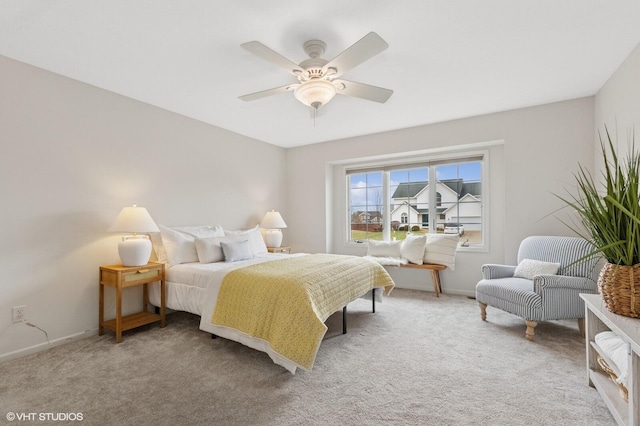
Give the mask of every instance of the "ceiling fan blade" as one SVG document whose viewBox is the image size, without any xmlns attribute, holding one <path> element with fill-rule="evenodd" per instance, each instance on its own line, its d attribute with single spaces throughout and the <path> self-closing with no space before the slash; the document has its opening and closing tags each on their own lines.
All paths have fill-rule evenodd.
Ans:
<svg viewBox="0 0 640 426">
<path fill-rule="evenodd" d="M 300 67 L 300 66 L 283 56 L 258 41 L 253 41 L 241 44 L 244 49 L 286 70 L 290 73 L 296 76 L 306 71 Z"/>
<path fill-rule="evenodd" d="M 339 79 L 333 81 L 337 88 L 337 93 L 339 94 L 356 97 L 380 103 L 385 103 L 393 93 L 393 90 L 388 89 L 345 80 Z M 341 85 L 344 88 L 340 89 Z"/>
<path fill-rule="evenodd" d="M 367 60 L 388 48 L 389 46 L 376 32 L 371 32 L 324 65 L 322 69 L 323 73 L 332 68 L 337 72 L 328 74 L 333 77 L 337 77 Z"/>
<path fill-rule="evenodd" d="M 251 101 L 274 95 L 285 93 L 289 92 L 295 89 L 300 84 L 291 84 L 279 87 L 266 90 L 245 95 L 238 97 L 244 101 Z"/>
</svg>

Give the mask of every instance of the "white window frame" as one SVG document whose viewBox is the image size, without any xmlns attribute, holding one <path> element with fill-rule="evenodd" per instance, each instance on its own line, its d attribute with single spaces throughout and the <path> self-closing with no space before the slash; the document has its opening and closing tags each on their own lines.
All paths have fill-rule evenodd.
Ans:
<svg viewBox="0 0 640 426">
<path fill-rule="evenodd" d="M 348 175 L 354 173 L 363 173 L 367 171 L 383 171 L 383 200 L 388 200 L 389 181 L 390 169 L 397 169 L 419 167 L 429 167 L 429 182 L 436 182 L 435 166 L 448 163 L 462 162 L 466 159 L 481 159 L 481 190 L 482 198 L 481 203 L 482 225 L 481 243 L 465 245 L 464 235 L 460 240 L 458 251 L 479 252 L 487 252 L 489 245 L 489 207 L 490 203 L 489 184 L 489 172 L 490 162 L 489 149 L 474 149 L 446 152 L 424 153 L 418 156 L 414 155 L 405 157 L 393 156 L 377 158 L 373 161 L 351 162 L 343 165 L 343 176 L 346 187 L 346 202 L 343 245 L 349 248 L 362 247 L 363 243 L 357 243 L 349 239 L 351 221 L 349 203 L 350 192 Z M 390 213 L 390 203 L 386 201 L 383 205 L 383 240 L 387 241 L 391 240 Z M 429 214 L 429 233 L 437 233 L 436 226 L 439 214 Z M 429 204 L 436 209 L 436 185 L 430 185 Z"/>
</svg>

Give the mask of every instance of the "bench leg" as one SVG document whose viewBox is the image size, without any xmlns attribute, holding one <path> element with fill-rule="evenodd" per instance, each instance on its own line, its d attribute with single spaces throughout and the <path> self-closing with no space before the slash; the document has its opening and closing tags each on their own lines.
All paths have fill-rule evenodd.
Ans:
<svg viewBox="0 0 640 426">
<path fill-rule="evenodd" d="M 436 297 L 439 297 L 441 291 L 441 285 L 440 281 L 439 272 L 438 270 L 431 270 L 431 276 Z"/>
</svg>

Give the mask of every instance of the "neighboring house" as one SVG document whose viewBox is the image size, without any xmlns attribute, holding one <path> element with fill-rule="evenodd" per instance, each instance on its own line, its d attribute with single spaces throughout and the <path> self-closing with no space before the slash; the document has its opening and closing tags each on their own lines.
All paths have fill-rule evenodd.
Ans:
<svg viewBox="0 0 640 426">
<path fill-rule="evenodd" d="M 442 226 L 446 223 L 463 223 L 466 230 L 481 230 L 481 188 L 480 183 L 471 183 L 465 182 L 461 179 L 436 180 L 437 224 Z M 393 204 L 391 214 L 391 221 L 397 221 L 401 224 L 418 224 L 423 227 L 429 227 L 429 182 L 422 182 L 400 183 L 392 195 Z"/>
<path fill-rule="evenodd" d="M 377 211 L 357 211 L 353 213 L 352 218 L 352 223 L 373 223 L 375 224 L 382 223 L 382 216 L 381 212 L 376 210 Z"/>
<path fill-rule="evenodd" d="M 372 211 L 356 211 L 352 213 L 351 222 L 351 230 L 366 230 L 374 232 L 378 231 L 382 231 L 382 213 L 377 210 Z"/>
</svg>

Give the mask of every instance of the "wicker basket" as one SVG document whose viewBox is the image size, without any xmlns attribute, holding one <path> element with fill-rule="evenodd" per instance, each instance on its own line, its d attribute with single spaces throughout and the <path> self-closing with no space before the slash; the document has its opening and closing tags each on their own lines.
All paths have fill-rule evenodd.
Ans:
<svg viewBox="0 0 640 426">
<path fill-rule="evenodd" d="M 600 273 L 598 281 L 598 286 L 606 307 L 613 313 L 629 317 L 640 318 L 640 264 L 630 266 L 618 265 L 606 263 Z"/>
<path fill-rule="evenodd" d="M 610 378 L 618 387 L 620 393 L 624 400 L 628 402 L 628 391 L 625 386 L 617 382 L 617 376 L 601 356 L 597 356 L 597 361 L 600 367 L 604 372 L 608 374 Z"/>
</svg>

